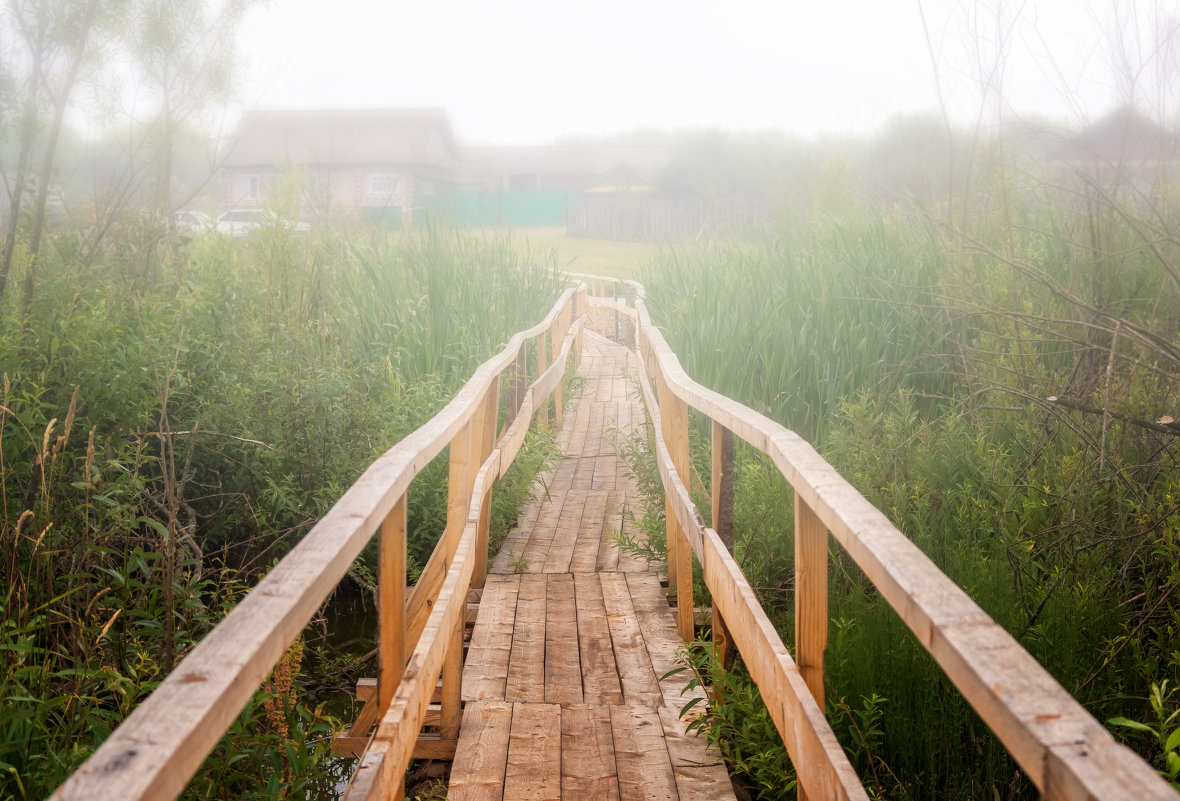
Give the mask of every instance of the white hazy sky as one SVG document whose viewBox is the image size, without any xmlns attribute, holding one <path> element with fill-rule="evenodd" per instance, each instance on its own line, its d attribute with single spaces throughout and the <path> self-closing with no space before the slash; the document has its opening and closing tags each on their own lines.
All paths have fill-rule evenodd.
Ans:
<svg viewBox="0 0 1180 801">
<path fill-rule="evenodd" d="M 1141 106 L 1174 117 L 1180 85 L 1180 36 L 1168 33 L 1180 23 L 1180 0 L 985 0 L 729 0 L 725 1 L 603 0 L 587 3 L 558 0 L 394 0 L 276 0 L 251 11 L 238 32 L 238 53 L 244 64 L 243 105 L 247 108 L 314 108 L 432 106 L 447 108 L 459 139 L 470 143 L 535 144 L 570 134 L 607 134 L 644 127 L 681 128 L 779 129 L 803 135 L 873 131 L 894 114 L 939 110 L 941 97 L 953 119 L 990 122 L 998 115 L 1040 114 L 1070 122 L 1095 118 L 1128 98 L 1130 85 Z"/>
</svg>

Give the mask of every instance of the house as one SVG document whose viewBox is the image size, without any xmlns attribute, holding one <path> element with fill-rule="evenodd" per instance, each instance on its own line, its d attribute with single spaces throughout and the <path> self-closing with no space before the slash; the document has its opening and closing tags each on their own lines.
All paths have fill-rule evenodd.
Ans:
<svg viewBox="0 0 1180 801">
<path fill-rule="evenodd" d="M 1085 181 L 1103 184 L 1125 183 L 1144 191 L 1173 175 L 1180 164 L 1180 137 L 1129 105 L 1124 105 L 1070 137 L 1048 155 L 1049 162 Z"/>
<path fill-rule="evenodd" d="M 587 192 L 604 192 L 610 187 L 650 188 L 671 158 L 666 147 L 624 146 L 601 143 L 532 146 L 485 146 L 465 148 L 457 173 L 457 191 L 451 196 L 450 215 L 459 225 L 556 226 L 566 225 L 568 208 L 582 199 Z"/>
<path fill-rule="evenodd" d="M 367 109 L 363 110 L 259 110 L 245 113 L 223 159 L 224 203 L 227 209 L 251 208 L 266 204 L 269 196 L 281 188 L 289 175 L 300 183 L 300 216 L 361 216 L 404 225 L 410 224 L 421 199 L 448 190 L 453 181 L 458 155 L 447 114 L 442 109 Z"/>
</svg>

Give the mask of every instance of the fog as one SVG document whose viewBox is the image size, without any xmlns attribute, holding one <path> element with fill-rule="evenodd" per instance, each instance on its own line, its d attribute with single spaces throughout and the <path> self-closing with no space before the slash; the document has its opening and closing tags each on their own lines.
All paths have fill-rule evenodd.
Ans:
<svg viewBox="0 0 1180 801">
<path fill-rule="evenodd" d="M 776 129 L 805 136 L 874 132 L 896 114 L 937 113 L 956 125 L 989 125 L 1001 120 L 1032 115 L 1080 125 L 1130 101 L 1164 119 L 1177 115 L 1176 87 L 1167 78 L 1177 73 L 1175 29 L 1180 16 L 1180 3 L 1047 0 L 977 2 L 938 0 L 802 2 L 735 0 L 725 3 L 603 0 L 590 5 L 523 0 L 489 3 L 470 0 L 385 4 L 354 0 L 292 0 L 259 6 L 248 14 L 237 35 L 243 79 L 239 109 L 426 106 L 447 108 L 458 137 L 471 143 L 532 144 L 570 135 L 604 135 L 641 128 Z"/>
</svg>

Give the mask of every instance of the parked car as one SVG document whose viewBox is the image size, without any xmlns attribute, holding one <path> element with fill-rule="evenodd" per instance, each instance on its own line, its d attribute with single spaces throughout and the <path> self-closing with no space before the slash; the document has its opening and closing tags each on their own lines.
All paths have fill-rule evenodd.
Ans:
<svg viewBox="0 0 1180 801">
<path fill-rule="evenodd" d="M 283 228 L 297 235 L 309 233 L 311 229 L 307 223 L 282 218 L 267 210 L 232 210 L 224 213 L 217 220 L 216 229 L 219 233 L 236 238 L 250 237 L 254 232 L 267 227 Z"/>
<path fill-rule="evenodd" d="M 209 216 L 203 213 L 194 211 L 178 211 L 173 214 L 173 222 L 176 232 L 182 236 L 189 237 L 212 230 L 213 222 Z"/>
</svg>

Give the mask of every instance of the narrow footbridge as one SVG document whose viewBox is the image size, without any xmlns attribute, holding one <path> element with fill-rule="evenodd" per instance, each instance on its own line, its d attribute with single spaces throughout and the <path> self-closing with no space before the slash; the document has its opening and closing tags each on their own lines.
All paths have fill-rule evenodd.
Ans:
<svg viewBox="0 0 1180 801">
<path fill-rule="evenodd" d="M 674 670 L 676 648 L 694 636 L 693 559 L 700 563 L 714 606 L 705 612 L 718 650 L 740 653 L 791 756 L 803 799 L 868 799 L 824 715 L 824 656 L 828 633 L 827 583 L 830 536 L 853 558 L 1047 799 L 1177 799 L 1152 768 L 1112 738 L 1033 658 L 805 442 L 784 427 L 690 380 L 648 315 L 638 284 L 580 275 L 539 325 L 514 336 L 434 418 L 378 459 L 315 527 L 191 653 L 52 797 L 81 801 L 175 799 L 370 539 L 379 537 L 379 674 L 356 688 L 365 706 L 335 747 L 359 759 L 344 796 L 349 801 L 403 797 L 402 777 L 412 758 L 452 759 L 449 799 L 710 799 L 735 797 L 721 759 L 687 731 L 679 710 L 703 692 Z M 783 643 L 721 538 L 694 504 L 688 491 L 690 413 L 704 416 L 712 429 L 712 521 L 723 520 L 732 501 L 732 436 L 767 454 L 795 490 L 795 639 L 792 650 Z M 638 508 L 637 490 L 610 440 L 650 421 L 666 496 L 667 575 L 614 543 L 619 529 L 632 536 L 625 510 Z M 491 492 L 519 452 L 530 424 L 551 421 L 559 432 L 562 457 L 489 567 L 488 525 Z M 414 587 L 406 582 L 406 491 L 420 470 L 449 446 L 447 528 Z M 561 379 L 574 368 L 582 379 L 575 399 L 563 402 Z"/>
</svg>

